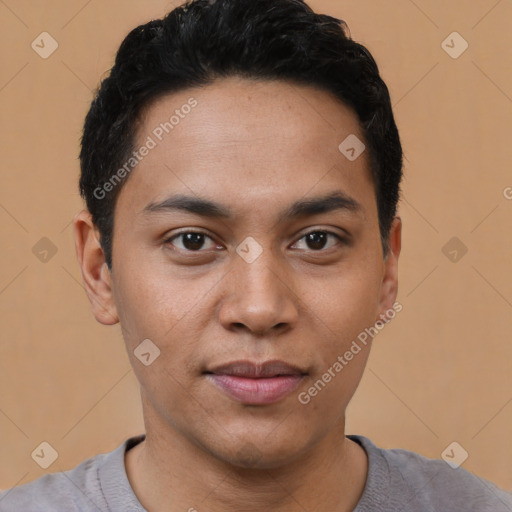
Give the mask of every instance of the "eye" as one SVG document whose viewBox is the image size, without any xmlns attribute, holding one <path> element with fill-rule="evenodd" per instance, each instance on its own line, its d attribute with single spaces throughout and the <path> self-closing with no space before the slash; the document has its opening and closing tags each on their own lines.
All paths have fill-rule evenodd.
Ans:
<svg viewBox="0 0 512 512">
<path fill-rule="evenodd" d="M 326 247 L 328 241 L 330 237 L 335 239 L 339 243 L 345 243 L 345 240 L 340 236 L 335 233 L 328 231 L 315 230 L 308 233 L 301 237 L 292 247 L 297 246 L 300 242 L 300 241 L 304 240 L 306 245 L 305 249 L 308 250 L 319 251 L 333 247 L 337 244 L 335 243 L 328 247 Z"/>
<path fill-rule="evenodd" d="M 164 243 L 172 245 L 179 250 L 189 252 L 203 252 L 220 246 L 207 234 L 203 232 L 189 230 L 175 234 L 165 240 Z M 303 250 L 311 250 L 317 252 L 334 247 L 339 243 L 343 244 L 346 243 L 343 237 L 333 232 L 322 230 L 316 230 L 305 234 L 291 247 Z M 303 241 L 307 247 L 296 247 Z M 334 243 L 328 244 L 329 240 L 333 240 Z"/>
<path fill-rule="evenodd" d="M 192 252 L 201 252 L 201 249 L 205 249 L 205 243 L 208 239 L 210 242 L 209 247 L 206 247 L 206 250 L 214 248 L 218 246 L 210 236 L 205 233 L 197 231 L 183 231 L 170 237 L 163 242 L 167 244 L 171 244 L 180 250 Z M 177 243 L 173 242 L 176 240 L 180 241 Z"/>
</svg>

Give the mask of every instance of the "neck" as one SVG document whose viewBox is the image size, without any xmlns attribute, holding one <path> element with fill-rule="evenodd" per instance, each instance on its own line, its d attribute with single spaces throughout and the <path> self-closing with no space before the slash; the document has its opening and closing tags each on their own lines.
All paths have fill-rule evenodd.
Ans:
<svg viewBox="0 0 512 512">
<path fill-rule="evenodd" d="M 204 448 L 199 446 L 168 425 L 152 421 L 146 416 L 146 439 L 126 453 L 125 462 L 128 478 L 135 493 L 142 505 L 150 512 L 173 511 L 246 512 L 269 510 L 277 512 L 302 512 L 306 510 L 328 510 L 338 512 L 349 512 L 354 509 L 361 496 L 366 480 L 368 461 L 364 449 L 344 436 L 344 419 L 319 443 L 308 451 L 277 467 L 267 468 L 240 468 L 220 459 Z"/>
</svg>

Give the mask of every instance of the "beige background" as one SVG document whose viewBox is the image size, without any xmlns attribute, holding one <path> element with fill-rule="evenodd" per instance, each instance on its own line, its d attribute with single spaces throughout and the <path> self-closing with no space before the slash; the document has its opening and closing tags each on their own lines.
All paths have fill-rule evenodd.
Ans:
<svg viewBox="0 0 512 512">
<path fill-rule="evenodd" d="M 511 174 L 512 78 L 512 2 L 508 0 L 387 0 L 310 0 L 312 8 L 347 20 L 353 37 L 371 49 L 390 88 L 406 156 L 404 196 L 399 209 L 404 223 L 399 297 L 404 309 L 376 339 L 365 376 L 349 408 L 348 432 L 366 435 L 383 448 L 402 447 L 436 459 L 455 440 L 470 454 L 463 467 L 493 481 L 507 490 L 512 490 L 512 343 L 512 284 L 511 261 L 512 205 Z M 125 353 L 119 326 L 107 327 L 95 323 L 81 282 L 70 222 L 82 205 L 77 191 L 79 138 L 92 91 L 113 62 L 114 53 L 126 33 L 136 25 L 165 14 L 174 5 L 169 1 L 101 0 L 0 0 L 0 44 L 3 64 L 0 68 L 1 154 L 0 219 L 2 230 L 0 277 L 1 342 L 0 351 L 0 489 L 28 482 L 46 473 L 70 468 L 92 455 L 114 449 L 127 437 L 143 431 L 137 383 Z M 58 451 L 58 459 L 45 472 L 31 459 L 31 452 L 44 440 Z M 60 46 L 48 59 L 42 59 L 30 45 L 43 30 L 50 33 Z M 455 60 L 440 45 L 455 30 L 470 44 L 467 50 Z M 46 263 L 39 260 L 31 250 L 42 237 L 48 237 L 58 250 Z M 467 247 L 467 253 L 456 263 L 443 254 L 443 248 L 453 236 Z"/>
</svg>

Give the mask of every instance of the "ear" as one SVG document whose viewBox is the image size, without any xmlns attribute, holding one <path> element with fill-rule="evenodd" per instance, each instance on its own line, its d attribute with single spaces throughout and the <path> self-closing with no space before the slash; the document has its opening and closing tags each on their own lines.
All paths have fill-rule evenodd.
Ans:
<svg viewBox="0 0 512 512">
<path fill-rule="evenodd" d="M 82 278 L 86 292 L 92 307 L 93 314 L 98 322 L 105 325 L 112 325 L 119 322 L 113 295 L 111 274 L 106 263 L 104 253 L 99 242 L 100 238 L 99 231 L 93 222 L 90 212 L 83 210 L 75 215 L 73 225 L 77 258 L 81 269 Z"/>
<path fill-rule="evenodd" d="M 380 293 L 379 308 L 379 317 L 375 320 L 384 320 L 387 311 L 392 310 L 397 296 L 398 288 L 398 260 L 401 249 L 401 231 L 402 225 L 400 217 L 395 216 L 389 233 L 388 244 L 389 247 L 387 255 L 384 261 L 384 270 Z"/>
</svg>

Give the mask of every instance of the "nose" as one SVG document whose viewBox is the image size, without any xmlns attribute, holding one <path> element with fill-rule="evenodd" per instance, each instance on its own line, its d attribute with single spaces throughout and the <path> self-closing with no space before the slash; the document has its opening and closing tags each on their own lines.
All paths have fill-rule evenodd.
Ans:
<svg viewBox="0 0 512 512">
<path fill-rule="evenodd" d="M 254 262 L 248 263 L 241 258 L 236 261 L 233 267 L 224 280 L 225 292 L 219 313 L 220 323 L 228 330 L 247 330 L 256 335 L 264 335 L 276 331 L 285 331 L 296 325 L 299 314 L 297 306 L 298 298 L 293 290 L 293 285 L 285 272 L 272 261 L 271 251 L 266 250 Z"/>
</svg>

